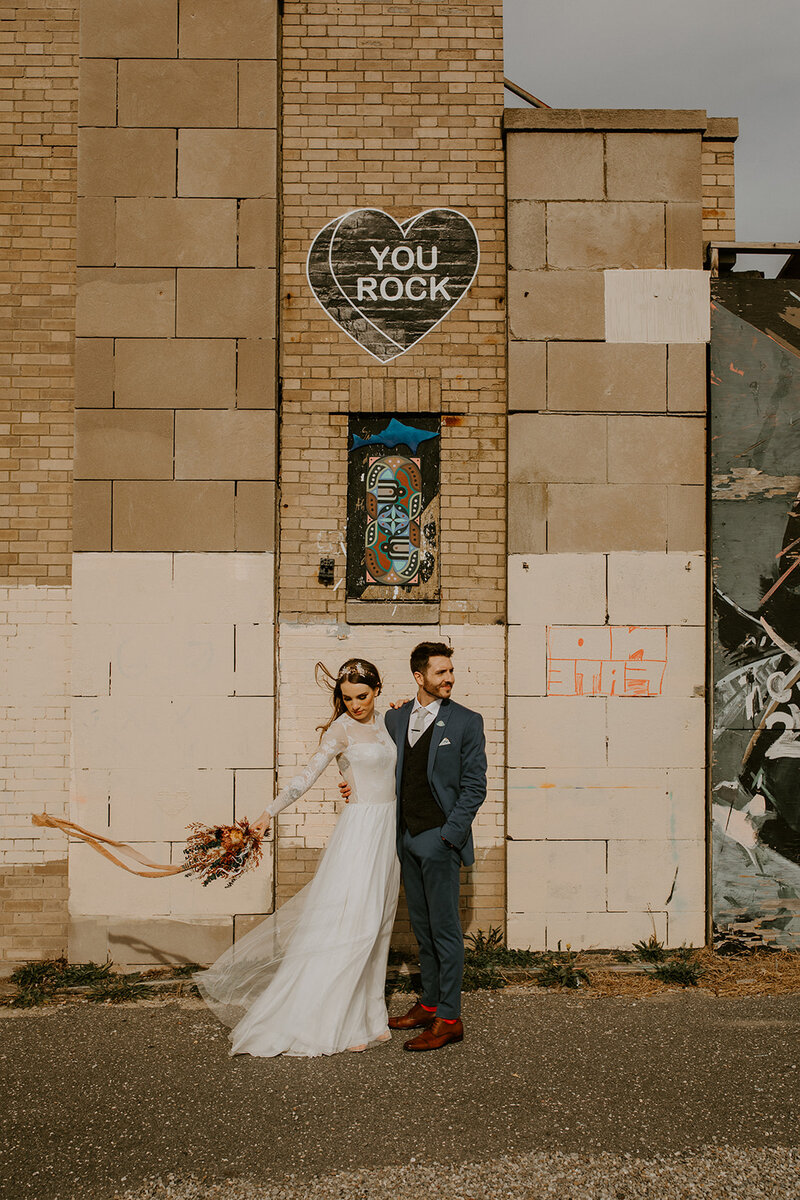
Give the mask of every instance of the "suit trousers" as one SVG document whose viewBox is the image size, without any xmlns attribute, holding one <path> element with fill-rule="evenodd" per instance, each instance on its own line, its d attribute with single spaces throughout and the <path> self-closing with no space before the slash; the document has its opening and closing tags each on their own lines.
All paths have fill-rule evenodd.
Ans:
<svg viewBox="0 0 800 1200">
<path fill-rule="evenodd" d="M 437 1008 L 437 1016 L 446 1020 L 460 1017 L 461 988 L 464 962 L 464 943 L 459 912 L 460 854 L 442 841 L 440 829 L 436 827 L 413 836 L 407 829 L 402 834 L 400 856 L 403 880 L 411 924 L 419 947 L 422 987 L 421 1004 Z"/>
</svg>

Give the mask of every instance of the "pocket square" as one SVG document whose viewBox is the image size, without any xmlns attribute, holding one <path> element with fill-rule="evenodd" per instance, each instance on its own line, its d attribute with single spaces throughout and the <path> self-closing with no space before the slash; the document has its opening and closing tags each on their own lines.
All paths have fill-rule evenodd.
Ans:
<svg viewBox="0 0 800 1200">
<path fill-rule="evenodd" d="M 443 720 L 440 720 L 436 722 L 437 726 L 442 727 L 444 727 L 445 723 Z"/>
<path fill-rule="evenodd" d="M 449 739 L 445 738 L 443 738 L 439 744 L 440 747 L 452 745 Z"/>
</svg>

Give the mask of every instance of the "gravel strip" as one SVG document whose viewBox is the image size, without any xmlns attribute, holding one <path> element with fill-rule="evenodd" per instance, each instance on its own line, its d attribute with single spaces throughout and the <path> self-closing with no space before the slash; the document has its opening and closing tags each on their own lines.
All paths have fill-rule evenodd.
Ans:
<svg viewBox="0 0 800 1200">
<path fill-rule="evenodd" d="M 626 1155 L 531 1154 L 460 1165 L 415 1165 L 334 1174 L 301 1182 L 289 1181 L 267 1185 L 239 1180 L 209 1185 L 198 1179 L 168 1177 L 119 1194 L 119 1200 L 339 1200 L 577 1200 L 718 1200 L 725 1195 L 733 1200 L 793 1200 L 800 1195 L 800 1152 L 781 1148 L 746 1149 L 719 1147 L 707 1148 L 696 1154 L 643 1158 Z"/>
</svg>

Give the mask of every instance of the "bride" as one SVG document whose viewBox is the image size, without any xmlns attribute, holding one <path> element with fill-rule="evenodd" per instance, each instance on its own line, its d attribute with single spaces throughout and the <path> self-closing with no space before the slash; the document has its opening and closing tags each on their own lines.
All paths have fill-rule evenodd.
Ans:
<svg viewBox="0 0 800 1200">
<path fill-rule="evenodd" d="M 351 789 L 348 807 L 342 812 L 312 881 L 255 929 L 237 941 L 208 969 L 194 976 L 201 995 L 223 1022 L 231 1027 L 231 1054 L 315 1056 L 365 1048 L 390 1038 L 384 992 L 389 943 L 398 898 L 400 869 L 396 851 L 395 746 L 374 706 L 382 685 L 376 666 L 359 658 L 345 661 L 335 678 L 317 663 L 333 690 L 333 716 L 324 728 L 319 747 L 303 771 L 292 779 L 254 824 L 259 833 L 268 829 L 271 819 L 308 790 L 334 758 Z"/>
</svg>

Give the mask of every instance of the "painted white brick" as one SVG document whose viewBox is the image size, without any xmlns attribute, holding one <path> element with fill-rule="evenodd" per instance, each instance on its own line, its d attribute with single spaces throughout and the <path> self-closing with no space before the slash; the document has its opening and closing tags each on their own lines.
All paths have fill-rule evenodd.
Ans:
<svg viewBox="0 0 800 1200">
<path fill-rule="evenodd" d="M 606 764 L 606 698 L 572 698 L 568 697 L 524 698 L 509 698 L 508 707 L 508 767 L 550 766 L 569 761 L 579 767 L 598 767 Z"/>
<path fill-rule="evenodd" d="M 706 589 L 705 554 L 611 552 L 608 556 L 608 610 L 610 623 L 636 625 L 654 624 L 704 626 L 706 615 Z"/>
<path fill-rule="evenodd" d="M 545 625 L 553 623 L 604 624 L 606 617 L 606 556 L 602 554 L 536 554 L 510 556 L 508 560 L 508 619 L 511 624 Z"/>
</svg>

